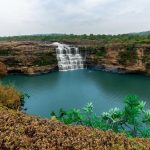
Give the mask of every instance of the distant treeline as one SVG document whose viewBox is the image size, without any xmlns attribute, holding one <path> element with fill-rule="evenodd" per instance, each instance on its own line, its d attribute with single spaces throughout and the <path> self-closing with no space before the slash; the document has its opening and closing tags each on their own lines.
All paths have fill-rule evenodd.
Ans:
<svg viewBox="0 0 150 150">
<path fill-rule="evenodd" d="M 65 34 L 48 34 L 44 35 L 30 35 L 16 36 L 0 37 L 0 41 L 67 41 L 74 41 L 87 40 L 91 40 L 98 41 L 104 43 L 112 43 L 116 42 L 123 43 L 150 43 L 150 34 L 128 34 L 110 35 L 96 35 L 92 34 L 88 35 L 84 34 L 83 35 Z"/>
</svg>

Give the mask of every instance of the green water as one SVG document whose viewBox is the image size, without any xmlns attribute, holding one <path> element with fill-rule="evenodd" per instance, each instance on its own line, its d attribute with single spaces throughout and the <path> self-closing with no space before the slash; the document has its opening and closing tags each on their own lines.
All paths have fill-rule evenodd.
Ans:
<svg viewBox="0 0 150 150">
<path fill-rule="evenodd" d="M 131 94 L 135 94 L 147 102 L 146 106 L 150 109 L 150 77 L 139 75 L 126 75 L 116 74 L 105 72 L 99 71 L 83 70 L 79 70 L 79 71 L 57 72 L 52 73 L 43 75 L 35 76 L 10 75 L 4 79 L 4 83 L 12 82 L 20 90 L 30 95 L 30 99 L 26 99 L 24 108 L 27 108 L 26 113 L 37 115 L 43 117 L 50 117 L 50 111 L 56 111 L 60 108 L 68 109 L 75 108 L 82 108 L 88 102 L 93 102 L 95 109 L 95 113 L 99 114 L 105 111 L 107 111 L 111 108 L 116 107 L 123 107 L 123 101 L 125 96 Z"/>
</svg>

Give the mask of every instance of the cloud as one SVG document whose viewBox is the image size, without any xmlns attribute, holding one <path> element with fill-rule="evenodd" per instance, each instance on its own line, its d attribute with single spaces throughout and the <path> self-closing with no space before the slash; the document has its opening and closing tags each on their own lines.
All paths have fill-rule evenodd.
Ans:
<svg viewBox="0 0 150 150">
<path fill-rule="evenodd" d="M 0 36 L 7 35 L 33 34 L 50 33 L 69 33 L 82 34 L 86 33 L 88 34 L 92 33 L 97 34 L 114 34 L 130 32 L 149 30 L 150 22 L 149 16 L 150 12 L 149 5 L 150 7 L 150 0 L 128 0 L 124 1 L 118 0 L 58 0 L 60 1 L 52 0 L 0 0 Z"/>
</svg>

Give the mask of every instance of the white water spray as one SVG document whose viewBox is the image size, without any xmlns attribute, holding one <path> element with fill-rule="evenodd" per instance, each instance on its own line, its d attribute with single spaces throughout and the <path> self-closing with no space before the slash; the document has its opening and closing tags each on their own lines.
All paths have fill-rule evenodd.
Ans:
<svg viewBox="0 0 150 150">
<path fill-rule="evenodd" d="M 59 70 L 61 71 L 76 70 L 80 69 L 84 69 L 84 61 L 85 61 L 79 52 L 79 49 L 75 47 L 64 44 L 61 44 L 57 42 L 56 42 L 52 44 L 56 46 L 57 46 L 56 51 L 58 63 Z"/>
</svg>

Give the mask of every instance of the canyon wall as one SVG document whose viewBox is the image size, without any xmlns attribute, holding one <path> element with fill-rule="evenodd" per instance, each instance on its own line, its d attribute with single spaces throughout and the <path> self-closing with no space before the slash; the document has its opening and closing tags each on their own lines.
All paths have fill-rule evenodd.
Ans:
<svg viewBox="0 0 150 150">
<path fill-rule="evenodd" d="M 95 41 L 88 43 L 82 41 L 80 42 L 74 42 L 68 44 L 79 47 L 79 50 L 83 57 L 86 57 L 86 63 L 87 67 L 91 68 L 123 73 L 140 73 L 150 75 L 150 44 L 123 44 L 119 43 L 105 44 L 101 44 Z M 0 61 L 7 66 L 8 73 L 19 73 L 31 75 L 34 74 L 45 73 L 53 71 L 58 70 L 57 60 L 56 55 L 56 47 L 51 45 L 51 42 L 35 42 L 29 41 L 19 42 L 10 41 L 6 42 L 2 41 L 4 42 L 0 42 Z"/>
<path fill-rule="evenodd" d="M 0 42 L 0 62 L 4 63 L 7 67 L 7 68 L 8 73 L 19 73 L 33 75 L 31 74 L 46 73 L 52 71 L 57 70 L 57 61 L 56 56 L 55 47 L 50 44 L 52 43 L 40 42 Z"/>
<path fill-rule="evenodd" d="M 85 51 L 86 55 L 86 59 L 87 65 L 88 67 L 93 68 L 97 70 L 102 70 L 115 72 L 124 73 L 140 73 L 149 75 L 150 73 L 150 45 L 139 45 L 131 44 L 127 45 L 123 44 L 110 44 L 108 45 L 99 46 L 93 47 L 80 47 L 81 51 Z"/>
</svg>

